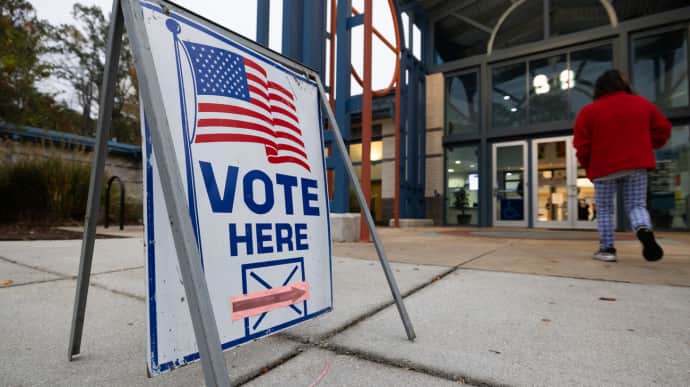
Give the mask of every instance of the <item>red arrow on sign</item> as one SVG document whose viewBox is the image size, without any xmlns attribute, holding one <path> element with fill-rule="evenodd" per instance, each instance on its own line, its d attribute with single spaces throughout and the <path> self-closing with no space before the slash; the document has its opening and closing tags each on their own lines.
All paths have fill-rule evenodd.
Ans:
<svg viewBox="0 0 690 387">
<path fill-rule="evenodd" d="M 251 293 L 244 295 L 232 297 L 231 301 L 232 311 L 232 320 L 238 320 L 257 315 L 294 304 L 309 299 L 309 285 L 307 282 L 289 283 L 289 285 Z"/>
</svg>

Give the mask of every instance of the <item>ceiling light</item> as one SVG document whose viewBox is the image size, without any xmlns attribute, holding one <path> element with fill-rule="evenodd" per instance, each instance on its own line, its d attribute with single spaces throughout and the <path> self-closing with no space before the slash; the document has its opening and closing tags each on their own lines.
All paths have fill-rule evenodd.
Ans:
<svg viewBox="0 0 690 387">
<path fill-rule="evenodd" d="M 462 161 L 459 160 L 455 161 L 455 164 L 461 164 L 461 162 Z"/>
<path fill-rule="evenodd" d="M 518 109 L 514 107 L 509 110 L 512 112 L 516 112 Z"/>
<path fill-rule="evenodd" d="M 455 170 L 453 169 L 448 169 L 448 172 L 451 173 L 455 172 Z"/>
<path fill-rule="evenodd" d="M 508 100 L 511 98 L 507 95 L 503 97 L 504 100 Z"/>
<path fill-rule="evenodd" d="M 549 80 L 547 76 L 543 74 L 539 74 L 534 77 L 533 81 L 533 85 L 536 94 L 544 94 L 549 92 L 550 90 Z"/>
<path fill-rule="evenodd" d="M 575 76 L 574 71 L 567 69 L 561 72 L 559 76 L 560 85 L 562 90 L 566 90 L 575 86 Z"/>
</svg>

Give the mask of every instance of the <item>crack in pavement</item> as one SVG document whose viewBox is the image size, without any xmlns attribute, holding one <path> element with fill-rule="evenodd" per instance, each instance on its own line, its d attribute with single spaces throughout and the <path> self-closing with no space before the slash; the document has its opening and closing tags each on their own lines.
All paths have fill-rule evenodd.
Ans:
<svg viewBox="0 0 690 387">
<path fill-rule="evenodd" d="M 0 255 L 0 260 L 20 266 L 31 269 L 58 276 L 62 279 L 69 278 L 69 277 L 76 278 L 76 276 L 72 276 L 68 274 L 57 272 L 47 269 L 31 265 L 26 264 L 1 256 Z"/>
<path fill-rule="evenodd" d="M 390 359 L 373 354 L 326 342 L 336 335 L 350 328 L 395 304 L 394 299 L 373 309 L 318 338 L 316 342 L 312 341 L 310 337 L 303 337 L 284 332 L 277 335 L 300 344 L 296 349 L 263 367 L 258 371 L 245 376 L 237 381 L 238 385 L 243 385 L 280 366 L 287 363 L 307 349 L 314 348 L 327 350 L 336 354 L 350 356 L 365 361 L 436 377 L 455 382 L 461 382 L 473 386 L 492 387 L 498 385 L 462 375 L 446 373 L 441 370 L 426 367 L 407 361 Z M 464 265 L 481 258 L 496 251 L 501 248 L 495 248 L 462 262 L 435 276 L 430 280 L 419 285 L 408 291 L 400 294 L 403 300 L 413 295 L 440 280 L 457 271 Z M 9 287 L 65 280 L 73 280 L 78 277 L 22 263 L 0 256 L 0 260 L 61 277 L 54 279 L 7 286 Z M 146 301 L 145 297 L 108 287 L 98 283 L 91 282 L 90 286 L 142 302 Z M 123 272 L 145 268 L 141 266 L 112 270 L 91 274 L 95 276 Z"/>
</svg>

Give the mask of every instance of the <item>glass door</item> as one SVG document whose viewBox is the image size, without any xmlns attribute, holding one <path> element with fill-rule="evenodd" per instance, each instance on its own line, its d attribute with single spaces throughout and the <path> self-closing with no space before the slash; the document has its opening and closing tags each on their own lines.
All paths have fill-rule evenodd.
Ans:
<svg viewBox="0 0 690 387">
<path fill-rule="evenodd" d="M 557 228 L 574 228 L 589 229 L 596 228 L 596 209 L 593 183 L 586 176 L 585 170 L 579 166 L 572 143 L 572 136 L 533 140 L 533 156 L 532 165 L 535 178 L 532 187 L 534 194 L 533 199 L 534 227 Z"/>
<path fill-rule="evenodd" d="M 527 192 L 528 182 L 526 170 L 527 162 L 527 141 L 522 141 L 509 142 L 493 144 L 493 212 L 494 226 L 508 226 L 527 227 Z"/>
<path fill-rule="evenodd" d="M 557 137 L 559 138 L 538 139 L 533 141 L 533 166 L 534 170 L 533 197 L 534 227 L 564 228 L 571 227 L 571 214 L 568 207 L 569 201 L 569 192 L 568 165 L 571 158 L 568 137 Z"/>
<path fill-rule="evenodd" d="M 572 164 L 574 172 L 573 174 L 575 179 L 574 183 L 571 187 L 570 194 L 572 198 L 572 208 L 574 227 L 580 229 L 597 229 L 595 198 L 594 184 L 587 178 L 585 169 L 580 166 L 577 160 L 574 148 L 572 151 Z M 615 213 L 615 199 L 614 197 L 614 215 Z"/>
</svg>

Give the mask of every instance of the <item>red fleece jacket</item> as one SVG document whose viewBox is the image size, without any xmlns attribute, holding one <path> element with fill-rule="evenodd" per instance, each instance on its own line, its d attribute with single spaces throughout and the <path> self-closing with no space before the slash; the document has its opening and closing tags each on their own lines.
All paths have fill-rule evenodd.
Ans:
<svg viewBox="0 0 690 387">
<path fill-rule="evenodd" d="M 662 114 L 656 106 L 642 97 L 621 92 L 616 92 L 604 96 L 582 108 L 576 119 L 574 131 L 574 145 L 580 165 L 587 170 L 587 176 L 591 180 L 623 170 L 632 169 L 655 169 L 656 162 L 653 150 L 662 147 L 670 136 L 671 124 Z"/>
</svg>

